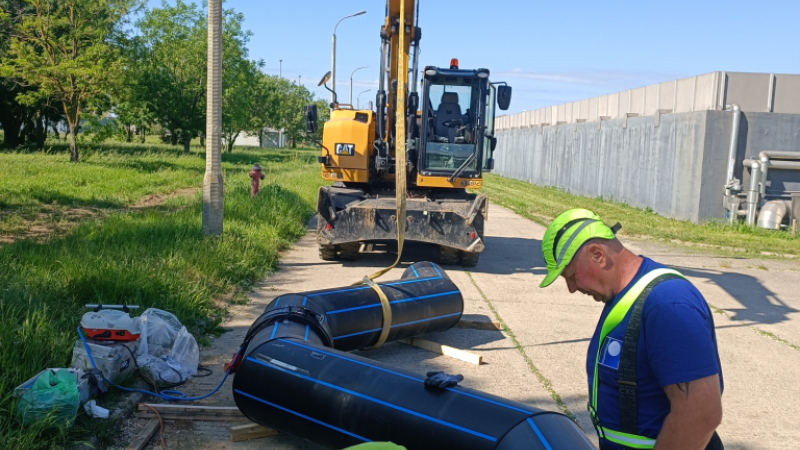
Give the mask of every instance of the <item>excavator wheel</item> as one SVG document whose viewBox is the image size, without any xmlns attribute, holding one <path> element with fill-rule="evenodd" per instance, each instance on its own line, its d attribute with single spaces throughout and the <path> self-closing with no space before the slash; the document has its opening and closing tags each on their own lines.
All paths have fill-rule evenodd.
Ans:
<svg viewBox="0 0 800 450">
<path fill-rule="evenodd" d="M 341 244 L 339 247 L 340 251 L 340 256 L 342 260 L 355 260 L 358 258 L 360 245 L 357 241 L 356 243 Z"/>
<path fill-rule="evenodd" d="M 459 254 L 460 264 L 465 267 L 472 267 L 476 266 L 479 260 L 480 253 L 469 252 L 465 252 L 461 251 Z"/>
<path fill-rule="evenodd" d="M 445 265 L 457 265 L 459 262 L 458 254 L 458 250 L 449 247 L 439 246 L 438 251 L 438 259 L 440 264 Z"/>
<path fill-rule="evenodd" d="M 337 259 L 337 254 L 336 249 L 334 245 L 319 245 L 319 253 L 320 259 L 327 261 L 333 261 Z"/>
</svg>

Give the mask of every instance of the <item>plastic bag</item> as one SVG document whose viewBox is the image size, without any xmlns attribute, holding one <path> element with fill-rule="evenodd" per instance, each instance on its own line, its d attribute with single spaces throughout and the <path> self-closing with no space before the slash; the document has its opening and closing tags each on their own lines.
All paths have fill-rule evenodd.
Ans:
<svg viewBox="0 0 800 450">
<path fill-rule="evenodd" d="M 140 367 L 147 367 L 153 376 L 161 381 L 171 383 L 179 383 L 196 374 L 199 361 L 199 349 L 195 339 L 172 313 L 150 307 L 140 316 L 141 340 L 137 362 Z"/>
<path fill-rule="evenodd" d="M 80 395 L 75 374 L 66 370 L 47 370 L 40 375 L 31 387 L 22 397 L 17 406 L 17 412 L 24 424 L 29 424 L 45 418 L 52 412 L 58 425 L 66 422 L 67 426 L 71 426 L 75 419 L 80 402 Z"/>
</svg>

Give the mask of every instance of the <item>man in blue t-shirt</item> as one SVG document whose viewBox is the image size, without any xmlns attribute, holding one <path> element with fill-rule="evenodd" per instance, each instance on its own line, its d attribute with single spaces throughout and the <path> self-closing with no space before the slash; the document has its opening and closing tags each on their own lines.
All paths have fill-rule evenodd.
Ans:
<svg viewBox="0 0 800 450">
<path fill-rule="evenodd" d="M 712 314 L 700 292 L 677 272 L 644 257 L 638 256 L 626 249 L 615 236 L 618 226 L 608 228 L 594 212 L 583 209 L 573 209 L 560 214 L 549 226 L 542 241 L 542 248 L 548 272 L 540 287 L 545 287 L 562 275 L 571 294 L 579 290 L 605 305 L 589 346 L 586 364 L 589 388 L 589 410 L 599 436 L 602 450 L 634 448 L 677 449 L 685 450 L 722 449 L 723 445 L 715 431 L 722 418 L 721 396 L 723 383 Z"/>
</svg>

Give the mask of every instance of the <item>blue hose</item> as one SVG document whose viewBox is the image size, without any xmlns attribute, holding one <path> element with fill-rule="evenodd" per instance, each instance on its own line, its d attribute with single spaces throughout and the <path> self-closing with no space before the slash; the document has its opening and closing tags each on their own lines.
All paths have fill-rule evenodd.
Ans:
<svg viewBox="0 0 800 450">
<path fill-rule="evenodd" d="M 195 397 L 186 397 L 185 393 L 173 390 L 165 390 L 160 393 L 151 392 L 147 390 L 126 388 L 118 385 L 107 379 L 105 380 L 111 385 L 126 392 L 137 392 L 152 396 L 169 401 L 194 401 L 204 399 L 212 395 L 218 391 L 224 383 L 234 366 L 232 362 L 229 367 L 219 385 L 213 390 L 207 394 Z M 79 326 L 77 330 L 80 338 L 86 351 L 93 368 L 97 370 L 97 367 L 87 343 Z M 234 362 L 238 358 L 239 350 L 234 357 Z"/>
</svg>

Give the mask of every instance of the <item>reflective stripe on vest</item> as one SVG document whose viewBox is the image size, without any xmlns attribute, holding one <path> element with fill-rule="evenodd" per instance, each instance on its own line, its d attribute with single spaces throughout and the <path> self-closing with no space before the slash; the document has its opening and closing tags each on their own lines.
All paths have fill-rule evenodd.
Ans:
<svg viewBox="0 0 800 450">
<path fill-rule="evenodd" d="M 618 444 L 637 449 L 652 449 L 656 443 L 655 439 L 608 429 L 601 426 L 597 416 L 598 366 L 602 344 L 607 335 L 621 323 L 634 303 L 650 283 L 657 278 L 667 274 L 671 274 L 683 277 L 679 272 L 669 269 L 660 268 L 651 271 L 642 276 L 615 305 L 602 323 L 598 344 L 594 367 L 593 379 L 590 402 L 588 408 L 599 437 Z"/>
</svg>

